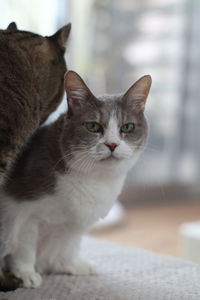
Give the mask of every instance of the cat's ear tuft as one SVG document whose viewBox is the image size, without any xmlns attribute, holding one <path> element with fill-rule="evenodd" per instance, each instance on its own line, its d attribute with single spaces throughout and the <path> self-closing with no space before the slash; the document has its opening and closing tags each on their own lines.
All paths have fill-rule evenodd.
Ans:
<svg viewBox="0 0 200 300">
<path fill-rule="evenodd" d="M 67 41 L 68 40 L 71 29 L 71 23 L 68 23 L 68 24 L 59 29 L 55 34 L 49 37 L 51 39 L 57 42 L 61 48 L 65 48 Z"/>
<path fill-rule="evenodd" d="M 123 98 L 123 102 L 124 100 L 130 108 L 133 107 L 138 111 L 144 111 L 146 100 L 148 96 L 152 81 L 151 76 L 149 75 L 145 75 L 135 82 L 128 90 L 125 94 Z"/>
<path fill-rule="evenodd" d="M 73 111 L 79 110 L 84 104 L 92 95 L 91 91 L 89 89 L 83 80 L 76 72 L 72 71 L 69 71 L 65 74 L 64 79 L 64 84 L 67 95 L 67 99 L 69 107 Z"/>
<path fill-rule="evenodd" d="M 17 29 L 18 31 L 17 26 L 15 22 L 12 22 L 8 25 L 7 30 L 12 31 L 17 31 Z"/>
</svg>

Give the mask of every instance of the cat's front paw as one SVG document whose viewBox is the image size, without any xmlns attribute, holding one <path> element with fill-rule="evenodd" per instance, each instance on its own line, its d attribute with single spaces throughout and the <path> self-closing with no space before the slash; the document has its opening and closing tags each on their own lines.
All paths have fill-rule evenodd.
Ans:
<svg viewBox="0 0 200 300">
<path fill-rule="evenodd" d="M 90 261 L 86 261 L 81 259 L 77 259 L 70 264 L 66 266 L 65 267 L 65 271 L 67 274 L 76 275 L 92 275 L 97 273 L 96 265 L 92 262 Z"/>
<path fill-rule="evenodd" d="M 16 277 L 21 279 L 22 281 L 22 287 L 27 288 L 37 288 L 41 285 L 42 281 L 41 275 L 38 273 L 34 271 L 18 271 L 16 275 Z"/>
</svg>

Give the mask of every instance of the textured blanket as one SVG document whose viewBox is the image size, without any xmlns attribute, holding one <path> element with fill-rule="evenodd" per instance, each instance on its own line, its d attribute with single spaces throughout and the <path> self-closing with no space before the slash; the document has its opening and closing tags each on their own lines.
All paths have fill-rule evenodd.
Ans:
<svg viewBox="0 0 200 300">
<path fill-rule="evenodd" d="M 97 300 L 200 300 L 200 265 L 187 262 L 182 260 L 160 255 L 139 249 L 133 249 L 90 238 L 86 238 L 83 243 L 83 252 L 98 265 L 99 272 L 98 275 L 86 276 L 79 276 L 55 275 L 45 276 L 41 288 L 33 290 L 25 289 L 19 289 L 14 292 L 4 293 L 0 293 L 0 300 Z"/>
</svg>

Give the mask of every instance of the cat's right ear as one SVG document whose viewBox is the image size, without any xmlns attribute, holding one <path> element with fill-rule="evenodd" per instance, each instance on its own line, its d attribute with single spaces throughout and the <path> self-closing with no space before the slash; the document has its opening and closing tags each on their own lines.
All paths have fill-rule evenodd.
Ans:
<svg viewBox="0 0 200 300">
<path fill-rule="evenodd" d="M 69 109 L 73 112 L 79 111 L 84 105 L 86 101 L 90 99 L 93 95 L 83 80 L 76 72 L 72 71 L 69 71 L 65 74 L 64 79 L 64 84 L 67 95 L 67 98 Z"/>
<path fill-rule="evenodd" d="M 12 22 L 8 25 L 7 30 L 12 31 L 17 31 L 17 29 L 18 31 L 17 26 L 15 22 Z"/>
<path fill-rule="evenodd" d="M 60 29 L 53 35 L 49 37 L 51 39 L 58 43 L 61 48 L 65 48 L 67 41 L 68 40 L 71 29 L 71 23 L 68 23 L 68 24 L 64 26 Z"/>
</svg>

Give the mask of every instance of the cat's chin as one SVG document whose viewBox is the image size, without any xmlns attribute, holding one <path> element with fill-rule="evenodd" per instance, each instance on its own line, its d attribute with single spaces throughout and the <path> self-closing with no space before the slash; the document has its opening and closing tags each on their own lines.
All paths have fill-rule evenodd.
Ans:
<svg viewBox="0 0 200 300">
<path fill-rule="evenodd" d="M 110 155 L 106 157 L 99 160 L 98 162 L 103 163 L 117 163 L 122 161 L 123 159 L 124 158 L 119 158 L 112 155 Z"/>
<path fill-rule="evenodd" d="M 104 158 L 99 161 L 104 162 L 114 162 L 120 160 L 112 156 L 110 156 L 105 158 Z"/>
<path fill-rule="evenodd" d="M 139 156 L 140 153 L 134 153 L 136 154 L 129 157 L 126 156 L 126 157 L 121 156 L 117 157 L 113 155 L 110 155 L 101 159 L 96 162 L 99 167 L 102 166 L 104 170 L 108 168 L 109 170 L 113 170 L 122 172 L 124 171 L 126 172 L 131 169 L 137 160 Z"/>
</svg>

